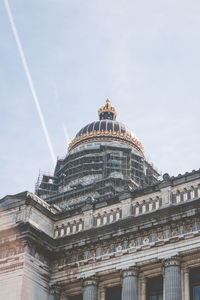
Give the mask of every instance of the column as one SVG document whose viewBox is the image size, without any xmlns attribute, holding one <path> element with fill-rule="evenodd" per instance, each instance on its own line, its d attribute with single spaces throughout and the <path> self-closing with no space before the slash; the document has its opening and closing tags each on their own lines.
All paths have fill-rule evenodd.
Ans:
<svg viewBox="0 0 200 300">
<path fill-rule="evenodd" d="M 98 300 L 98 296 L 97 279 L 95 278 L 91 278 L 89 279 L 85 279 L 83 283 L 84 290 L 83 293 L 83 300 Z"/>
<path fill-rule="evenodd" d="M 99 292 L 100 296 L 99 299 L 102 300 L 106 300 L 106 290 L 104 286 L 100 287 L 100 294 Z"/>
<path fill-rule="evenodd" d="M 122 300 L 138 300 L 138 275 L 137 268 L 133 268 L 133 269 L 123 271 L 122 274 L 123 279 L 122 288 Z"/>
<path fill-rule="evenodd" d="M 181 291 L 181 276 L 180 265 L 180 261 L 178 257 L 172 257 L 174 258 L 170 258 L 164 261 L 164 278 L 165 282 L 164 287 L 165 300 L 182 300 Z"/>
<path fill-rule="evenodd" d="M 50 287 L 49 298 L 49 300 L 60 300 L 60 287 L 56 285 L 54 285 Z"/>
<path fill-rule="evenodd" d="M 141 289 L 140 296 L 141 294 L 140 298 L 141 296 L 141 300 L 146 300 L 146 279 L 147 278 L 143 277 L 141 279 Z"/>
<path fill-rule="evenodd" d="M 165 300 L 165 273 L 163 271 L 163 300 Z"/>
<path fill-rule="evenodd" d="M 184 299 L 186 300 L 190 300 L 190 289 L 189 274 L 189 270 L 188 268 L 184 270 Z"/>
</svg>

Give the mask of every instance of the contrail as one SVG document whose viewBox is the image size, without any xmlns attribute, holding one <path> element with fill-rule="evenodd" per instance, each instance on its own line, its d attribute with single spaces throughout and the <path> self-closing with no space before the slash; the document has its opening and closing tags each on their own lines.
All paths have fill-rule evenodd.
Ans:
<svg viewBox="0 0 200 300">
<path fill-rule="evenodd" d="M 60 104 L 59 95 L 57 87 L 55 83 L 53 83 L 53 87 L 55 96 L 56 102 L 58 106 L 60 117 L 62 114 L 61 106 Z M 65 122 L 63 120 L 62 125 L 65 137 L 67 142 L 67 146 L 69 145 L 70 141 L 70 139 L 67 129 Z"/>
<path fill-rule="evenodd" d="M 22 62 L 25 72 L 29 85 L 32 94 L 36 107 L 40 120 L 44 133 L 48 146 L 52 160 L 54 165 L 56 164 L 56 158 L 52 145 L 49 135 L 44 118 L 39 102 L 34 85 L 32 79 L 26 60 L 22 46 L 18 35 L 17 31 L 12 14 L 8 1 L 9 0 L 4 0 L 4 2 L 8 16 L 11 26 L 13 33 Z"/>
</svg>

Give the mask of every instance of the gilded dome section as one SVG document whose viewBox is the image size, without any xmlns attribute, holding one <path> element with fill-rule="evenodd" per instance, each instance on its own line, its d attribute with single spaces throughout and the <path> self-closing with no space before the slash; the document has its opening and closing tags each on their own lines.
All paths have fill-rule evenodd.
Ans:
<svg viewBox="0 0 200 300">
<path fill-rule="evenodd" d="M 90 123 L 82 128 L 77 134 L 74 140 L 70 144 L 68 149 L 69 151 L 79 146 L 90 142 L 103 141 L 117 141 L 132 147 L 139 151 L 143 154 L 143 147 L 141 143 L 140 143 L 135 135 L 127 126 L 120 122 L 116 121 L 116 112 L 115 108 L 111 107 L 109 100 L 107 98 L 105 106 L 101 107 L 99 111 L 99 116 L 100 120 Z"/>
</svg>

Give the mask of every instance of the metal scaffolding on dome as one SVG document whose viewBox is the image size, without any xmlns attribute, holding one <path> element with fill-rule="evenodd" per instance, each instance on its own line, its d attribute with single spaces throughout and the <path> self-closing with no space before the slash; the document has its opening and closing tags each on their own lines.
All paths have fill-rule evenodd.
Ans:
<svg viewBox="0 0 200 300">
<path fill-rule="evenodd" d="M 153 174 L 151 166 L 146 164 L 149 170 L 149 174 L 144 175 L 144 161 L 142 157 L 133 153 L 130 147 L 119 146 L 115 146 L 111 144 L 107 145 L 102 143 L 100 146 L 83 147 L 75 152 L 70 153 L 64 158 L 58 160 L 54 175 L 48 174 L 40 174 L 36 186 L 36 194 L 42 198 L 49 202 L 65 202 L 70 203 L 74 201 L 79 202 L 91 195 L 98 199 L 107 195 L 113 196 L 118 194 L 123 191 L 126 187 L 136 188 L 145 184 L 155 182 L 157 174 Z"/>
</svg>

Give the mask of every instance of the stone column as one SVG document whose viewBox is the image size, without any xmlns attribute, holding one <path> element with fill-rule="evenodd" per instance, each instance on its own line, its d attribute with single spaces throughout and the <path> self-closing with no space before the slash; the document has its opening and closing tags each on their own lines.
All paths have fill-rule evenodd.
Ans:
<svg viewBox="0 0 200 300">
<path fill-rule="evenodd" d="M 163 274 L 163 300 L 165 300 L 165 274 Z M 164 272 L 163 271 L 163 273 L 164 273 Z"/>
<path fill-rule="evenodd" d="M 189 270 L 188 268 L 184 270 L 184 299 L 186 300 L 190 300 L 190 290 L 189 275 Z"/>
<path fill-rule="evenodd" d="M 85 279 L 83 283 L 84 290 L 83 293 L 83 300 L 98 300 L 98 296 L 97 279 L 95 278 L 91 278 L 89 279 Z"/>
<path fill-rule="evenodd" d="M 182 300 L 182 297 L 181 280 L 180 261 L 178 257 L 173 257 L 164 261 L 164 281 L 165 279 L 164 288 L 165 300 Z"/>
<path fill-rule="evenodd" d="M 123 271 L 122 274 L 123 278 L 122 289 L 122 300 L 138 300 L 138 275 L 137 268 L 133 268 L 133 269 Z"/>
<path fill-rule="evenodd" d="M 49 296 L 48 300 L 60 300 L 60 291 L 61 291 L 60 287 L 56 285 L 52 285 L 50 288 Z"/>
<path fill-rule="evenodd" d="M 99 300 L 106 300 L 106 290 L 104 286 L 102 286 L 101 288 L 100 286 Z"/>
<path fill-rule="evenodd" d="M 140 294 L 141 296 L 140 295 L 141 300 L 146 300 L 146 279 L 147 278 L 143 277 L 141 279 L 141 289 Z"/>
</svg>

